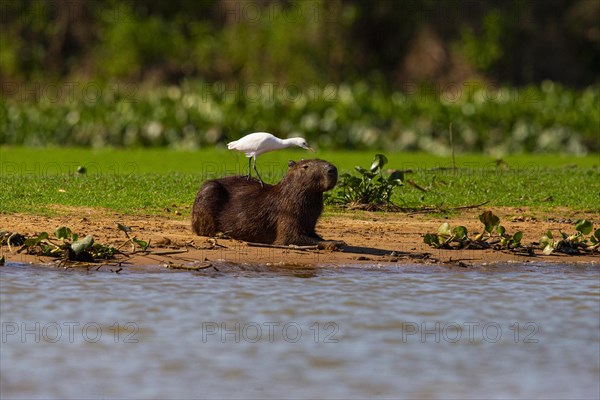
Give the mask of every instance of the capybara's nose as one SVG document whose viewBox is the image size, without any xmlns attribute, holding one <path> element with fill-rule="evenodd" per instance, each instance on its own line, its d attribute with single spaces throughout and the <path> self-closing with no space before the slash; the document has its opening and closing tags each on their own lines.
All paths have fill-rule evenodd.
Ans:
<svg viewBox="0 0 600 400">
<path fill-rule="evenodd" d="M 327 168 L 327 174 L 332 177 L 337 177 L 337 168 L 334 166 L 332 165 Z"/>
</svg>

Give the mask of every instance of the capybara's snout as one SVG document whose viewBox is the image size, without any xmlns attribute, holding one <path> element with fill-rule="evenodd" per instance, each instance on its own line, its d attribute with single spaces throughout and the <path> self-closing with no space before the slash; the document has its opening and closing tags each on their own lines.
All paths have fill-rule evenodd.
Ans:
<svg viewBox="0 0 600 400">
<path fill-rule="evenodd" d="M 327 190 L 329 190 L 333 188 L 336 184 L 338 179 L 338 173 L 337 169 L 334 165 L 330 164 L 325 167 L 325 171 L 327 179 Z"/>
<path fill-rule="evenodd" d="M 329 177 L 337 179 L 338 174 L 337 169 L 334 165 L 329 165 L 326 170 L 327 174 Z"/>
</svg>

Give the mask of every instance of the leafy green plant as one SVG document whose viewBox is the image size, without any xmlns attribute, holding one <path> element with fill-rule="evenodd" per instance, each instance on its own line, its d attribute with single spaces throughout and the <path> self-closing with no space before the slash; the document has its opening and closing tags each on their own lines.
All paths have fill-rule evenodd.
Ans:
<svg viewBox="0 0 600 400">
<path fill-rule="evenodd" d="M 150 245 L 149 241 L 140 240 L 135 236 L 129 236 L 132 231 L 130 227 L 117 223 L 117 229 L 124 232 L 127 239 L 117 248 L 111 245 L 106 245 L 95 242 L 93 236 L 87 235 L 82 238 L 68 227 L 64 226 L 59 227 L 55 230 L 53 239 L 47 232 L 41 232 L 36 236 L 26 237 L 17 233 L 0 232 L 0 238 L 3 244 L 10 246 L 18 243 L 23 244 L 16 253 L 27 252 L 25 253 L 41 256 L 48 256 L 56 258 L 61 258 L 63 262 L 70 261 L 77 261 L 92 262 L 114 258 L 115 254 L 125 254 L 120 249 L 128 244 L 131 244 L 131 254 L 140 250 L 145 253 Z"/>
<path fill-rule="evenodd" d="M 497 231 L 500 236 L 500 245 L 505 248 L 512 249 L 516 248 L 521 247 L 521 240 L 524 234 L 520 231 L 515 232 L 513 235 L 508 234 L 503 226 L 498 226 Z"/>
<path fill-rule="evenodd" d="M 354 167 L 360 176 L 351 175 L 346 173 L 340 175 L 339 194 L 335 200 L 340 203 L 370 209 L 380 209 L 391 204 L 391 197 L 395 188 L 402 186 L 404 177 L 400 171 L 394 171 L 390 174 L 386 176 L 383 175 L 383 168 L 388 162 L 387 156 L 381 154 L 376 154 L 370 167 L 368 170 L 358 166 Z"/>
<path fill-rule="evenodd" d="M 458 226 L 453 228 L 446 222 L 440 225 L 436 234 L 427 233 L 424 237 L 424 242 L 429 245 L 435 248 L 452 249 L 474 249 L 493 248 L 497 250 L 523 250 L 524 248 L 521 244 L 522 232 L 518 231 L 511 235 L 507 233 L 504 227 L 500 225 L 500 219 L 490 211 L 484 211 L 478 218 L 484 225 L 484 230 L 472 238 L 469 237 L 467 228 L 463 226 Z"/>
<path fill-rule="evenodd" d="M 42 232 L 36 236 L 25 239 L 22 246 L 17 252 L 21 252 L 25 251 L 30 254 L 49 256 L 74 261 L 85 261 L 89 262 L 99 259 L 107 259 L 112 258 L 117 251 L 114 247 L 95 243 L 92 236 L 88 235 L 81 239 L 67 227 L 62 226 L 56 229 L 54 233 L 56 239 L 50 239 L 48 232 Z"/>
<path fill-rule="evenodd" d="M 539 244 L 539 248 L 543 250 L 543 254 L 549 255 L 555 252 L 570 254 L 580 254 L 582 251 L 587 252 L 596 252 L 600 246 L 600 229 L 596 229 L 592 235 L 593 227 L 592 221 L 585 220 L 579 220 L 575 223 L 574 227 L 577 232 L 573 234 L 569 235 L 559 230 L 560 237 L 555 237 L 554 233 L 549 229 L 540 239 Z M 589 235 L 587 238 L 585 235 Z"/>
<path fill-rule="evenodd" d="M 141 251 L 146 251 L 149 246 L 149 242 L 138 239 L 137 238 L 136 236 L 130 237 L 129 234 L 130 233 L 134 231 L 128 226 L 117 223 L 117 228 L 121 231 L 123 231 L 128 240 L 121 246 L 123 246 L 129 242 L 132 244 L 132 251 L 135 251 L 135 246 L 136 244 L 141 247 Z"/>
<path fill-rule="evenodd" d="M 493 88 L 481 83 L 472 85 L 453 101 L 440 101 L 444 94 L 425 86 L 416 87 L 413 94 L 389 90 L 388 86 L 375 86 L 364 81 L 334 85 L 300 87 L 295 93 L 273 88 L 272 83 L 257 87 L 257 96 L 247 94 L 240 86 L 241 93 L 232 93 L 231 86 L 221 82 L 210 83 L 191 79 L 178 85 L 146 88 L 142 85 L 90 83 L 94 91 L 105 95 L 86 102 L 85 91 L 79 92 L 83 85 L 76 87 L 76 95 L 55 99 L 45 95 L 18 96 L 29 91 L 16 91 L 17 96 L 0 98 L 0 143 L 23 146 L 62 145 L 93 147 L 170 147 L 194 149 L 226 143 L 256 129 L 271 129 L 278 132 L 294 132 L 306 138 L 311 144 L 324 149 L 380 149 L 419 151 L 442 154 L 449 150 L 448 121 L 453 121 L 453 131 L 468 133 L 469 140 L 455 140 L 456 151 L 489 153 L 556 152 L 576 154 L 597 152 L 599 148 L 597 137 L 600 115 L 598 104 L 600 93 L 598 84 L 577 91 L 549 82 L 537 86 Z"/>
<path fill-rule="evenodd" d="M 490 211 L 486 211 L 479 215 L 478 219 L 483 223 L 485 228 L 482 234 L 486 233 L 489 235 L 491 235 L 495 229 L 496 230 L 500 223 L 500 219 Z"/>
<path fill-rule="evenodd" d="M 468 236 L 468 231 L 466 227 L 462 226 L 458 226 L 451 229 L 449 223 L 445 222 L 438 228 L 437 234 L 431 234 L 429 233 L 424 236 L 424 242 L 429 245 L 435 248 L 453 249 L 460 249 L 468 247 L 473 242 Z M 452 243 L 458 243 L 453 248 Z"/>
</svg>

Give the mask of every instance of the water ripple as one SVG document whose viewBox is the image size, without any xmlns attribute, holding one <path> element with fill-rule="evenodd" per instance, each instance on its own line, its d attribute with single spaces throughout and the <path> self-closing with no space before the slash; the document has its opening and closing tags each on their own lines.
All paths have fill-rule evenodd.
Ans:
<svg viewBox="0 0 600 400">
<path fill-rule="evenodd" d="M 600 369 L 600 276 L 598 266 L 503 265 L 465 271 L 438 266 L 346 267 L 324 268 L 222 265 L 218 272 L 144 273 L 93 273 L 10 264 L 0 269 L 0 317 L 2 324 L 0 391 L 1 398 L 88 397 L 194 398 L 198 396 L 217 398 L 412 398 L 599 397 L 600 389 L 597 379 Z"/>
</svg>

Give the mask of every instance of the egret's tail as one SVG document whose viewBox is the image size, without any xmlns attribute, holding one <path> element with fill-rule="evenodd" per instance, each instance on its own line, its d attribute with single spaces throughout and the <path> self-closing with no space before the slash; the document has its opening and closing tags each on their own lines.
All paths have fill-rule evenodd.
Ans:
<svg viewBox="0 0 600 400">
<path fill-rule="evenodd" d="M 228 150 L 235 149 L 236 144 L 237 146 L 237 141 L 232 141 L 227 144 L 227 148 L 230 149 Z"/>
</svg>

